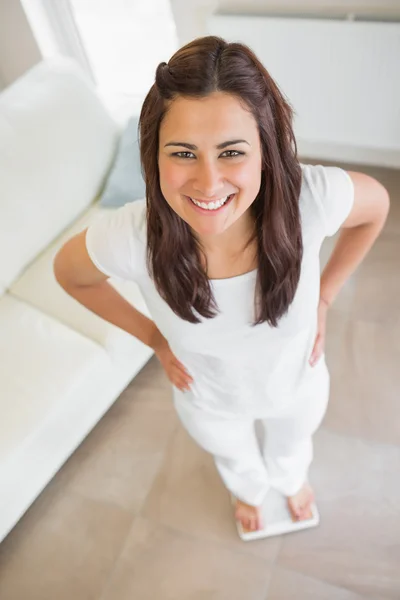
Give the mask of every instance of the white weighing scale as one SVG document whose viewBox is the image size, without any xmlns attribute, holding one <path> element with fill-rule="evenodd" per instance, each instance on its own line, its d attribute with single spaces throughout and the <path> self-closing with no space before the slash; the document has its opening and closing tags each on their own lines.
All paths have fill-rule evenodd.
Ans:
<svg viewBox="0 0 400 600">
<path fill-rule="evenodd" d="M 294 520 L 287 505 L 287 498 L 279 492 L 271 488 L 266 497 L 262 507 L 262 520 L 265 525 L 264 529 L 253 531 L 244 528 L 240 521 L 236 520 L 237 530 L 241 539 L 245 541 L 250 541 L 297 531 L 317 526 L 319 523 L 319 513 L 315 503 L 312 503 L 310 507 L 310 518 L 299 521 Z M 236 500 L 232 494 L 231 497 L 232 504 L 236 505 Z"/>
</svg>

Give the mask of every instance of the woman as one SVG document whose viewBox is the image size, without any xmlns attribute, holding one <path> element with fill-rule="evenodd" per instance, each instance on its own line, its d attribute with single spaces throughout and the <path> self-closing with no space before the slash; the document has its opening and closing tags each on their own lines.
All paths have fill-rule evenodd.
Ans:
<svg viewBox="0 0 400 600">
<path fill-rule="evenodd" d="M 146 187 L 146 200 L 130 203 L 93 223 L 89 228 L 73 238 L 59 251 L 54 264 L 56 278 L 66 291 L 92 311 L 135 336 L 153 348 L 173 386 L 174 405 L 183 424 L 198 444 L 212 454 L 223 482 L 237 500 L 235 514 L 246 530 L 262 529 L 260 506 L 271 486 L 286 496 L 293 519 L 308 519 L 314 496 L 307 474 L 313 457 L 312 436 L 325 415 L 329 393 L 329 375 L 323 354 L 327 310 L 344 283 L 363 258 L 383 227 L 390 203 L 384 186 L 370 177 L 338 168 L 299 164 L 292 126 L 292 110 L 267 71 L 248 47 L 210 36 L 194 40 L 157 68 L 155 82 L 144 101 L 140 118 L 141 157 Z M 106 280 L 109 275 L 138 282 L 153 320 L 149 320 L 124 300 Z M 319 252 L 323 239 L 343 228 L 325 272 L 320 277 Z M 256 420 L 265 428 L 265 440 L 259 444 L 254 433 Z"/>
</svg>

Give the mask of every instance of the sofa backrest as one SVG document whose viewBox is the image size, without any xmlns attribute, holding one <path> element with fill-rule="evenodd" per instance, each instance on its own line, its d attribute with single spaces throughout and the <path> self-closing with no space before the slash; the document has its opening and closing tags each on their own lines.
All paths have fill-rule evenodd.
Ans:
<svg viewBox="0 0 400 600">
<path fill-rule="evenodd" d="M 44 60 L 26 73 L 0 94 L 0 295 L 32 260 L 80 214 L 90 205 L 102 188 L 116 153 L 120 131 L 120 127 L 107 111 L 96 94 L 94 87 L 74 60 L 62 57 Z"/>
</svg>

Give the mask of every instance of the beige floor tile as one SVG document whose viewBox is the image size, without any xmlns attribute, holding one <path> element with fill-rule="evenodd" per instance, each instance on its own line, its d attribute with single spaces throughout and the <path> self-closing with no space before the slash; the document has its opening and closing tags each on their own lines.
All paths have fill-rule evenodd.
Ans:
<svg viewBox="0 0 400 600">
<path fill-rule="evenodd" d="M 400 391 L 400 324 L 382 324 L 371 321 L 353 320 L 342 313 L 332 310 L 328 318 L 326 346 L 326 357 L 331 376 L 331 385 L 330 400 L 324 422 L 324 426 L 335 431 L 385 443 L 400 444 L 400 407 L 399 403 Z"/>
<path fill-rule="evenodd" d="M 128 541 L 104 592 L 100 600 L 261 600 L 265 597 L 270 574 L 267 563 L 262 559 L 244 554 L 203 539 L 196 538 L 138 516 L 130 533 Z"/>
<path fill-rule="evenodd" d="M 275 558 L 282 540 L 276 537 L 249 543 L 242 541 L 238 536 L 229 495 L 220 478 L 211 456 L 199 447 L 188 435 L 181 426 L 168 449 L 168 453 L 153 487 L 144 505 L 143 514 L 150 519 L 201 539 L 226 544 L 230 548 L 265 558 L 270 565 Z"/>
<path fill-rule="evenodd" d="M 295 572 L 288 569 L 277 567 L 273 572 L 265 600 L 366 600 L 366 596 L 357 594 L 345 589 L 334 586 L 322 581 Z M 379 600 L 375 595 L 374 600 Z"/>
<path fill-rule="evenodd" d="M 79 493 L 89 498 L 111 502 L 125 509 L 135 512 L 139 511 L 151 487 L 164 458 L 166 446 L 179 423 L 172 402 L 172 392 L 165 381 L 157 390 L 156 380 L 162 380 L 161 365 L 156 366 L 152 388 L 147 379 L 148 364 L 133 381 L 55 477 L 54 484 Z"/>
<path fill-rule="evenodd" d="M 366 257 L 357 270 L 354 288 L 353 302 L 351 308 L 351 313 L 354 317 L 392 324 L 400 322 L 400 236 L 382 233 L 376 241 Z"/>
<path fill-rule="evenodd" d="M 128 533 L 133 518 L 131 514 L 110 504 L 95 501 L 49 486 L 42 494 L 2 543 L 0 547 L 0 600 L 97 600 L 107 580 Z"/>
<path fill-rule="evenodd" d="M 291 535 L 285 536 L 275 564 L 369 597 L 396 600 L 400 597 L 400 481 L 398 475 L 400 471 L 400 447 L 367 442 L 319 429 L 315 436 L 314 457 L 310 479 L 314 487 L 321 520 L 318 527 Z"/>
<path fill-rule="evenodd" d="M 383 232 L 389 234 L 400 235 L 400 174 L 398 177 L 398 181 L 396 181 L 397 188 L 394 187 L 394 182 L 390 184 L 387 188 L 390 196 L 391 204 L 389 214 L 386 222 L 384 228 Z"/>
</svg>

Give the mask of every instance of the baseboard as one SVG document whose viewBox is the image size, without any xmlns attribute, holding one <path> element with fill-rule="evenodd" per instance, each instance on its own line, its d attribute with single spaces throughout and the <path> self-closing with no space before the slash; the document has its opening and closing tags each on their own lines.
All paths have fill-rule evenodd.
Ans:
<svg viewBox="0 0 400 600">
<path fill-rule="evenodd" d="M 350 163 L 364 165 L 378 166 L 390 168 L 400 168 L 400 149 L 372 148 L 354 146 L 350 145 L 329 143 L 318 141 L 310 141 L 296 137 L 298 153 L 301 158 L 319 159 L 344 163 Z"/>
</svg>

